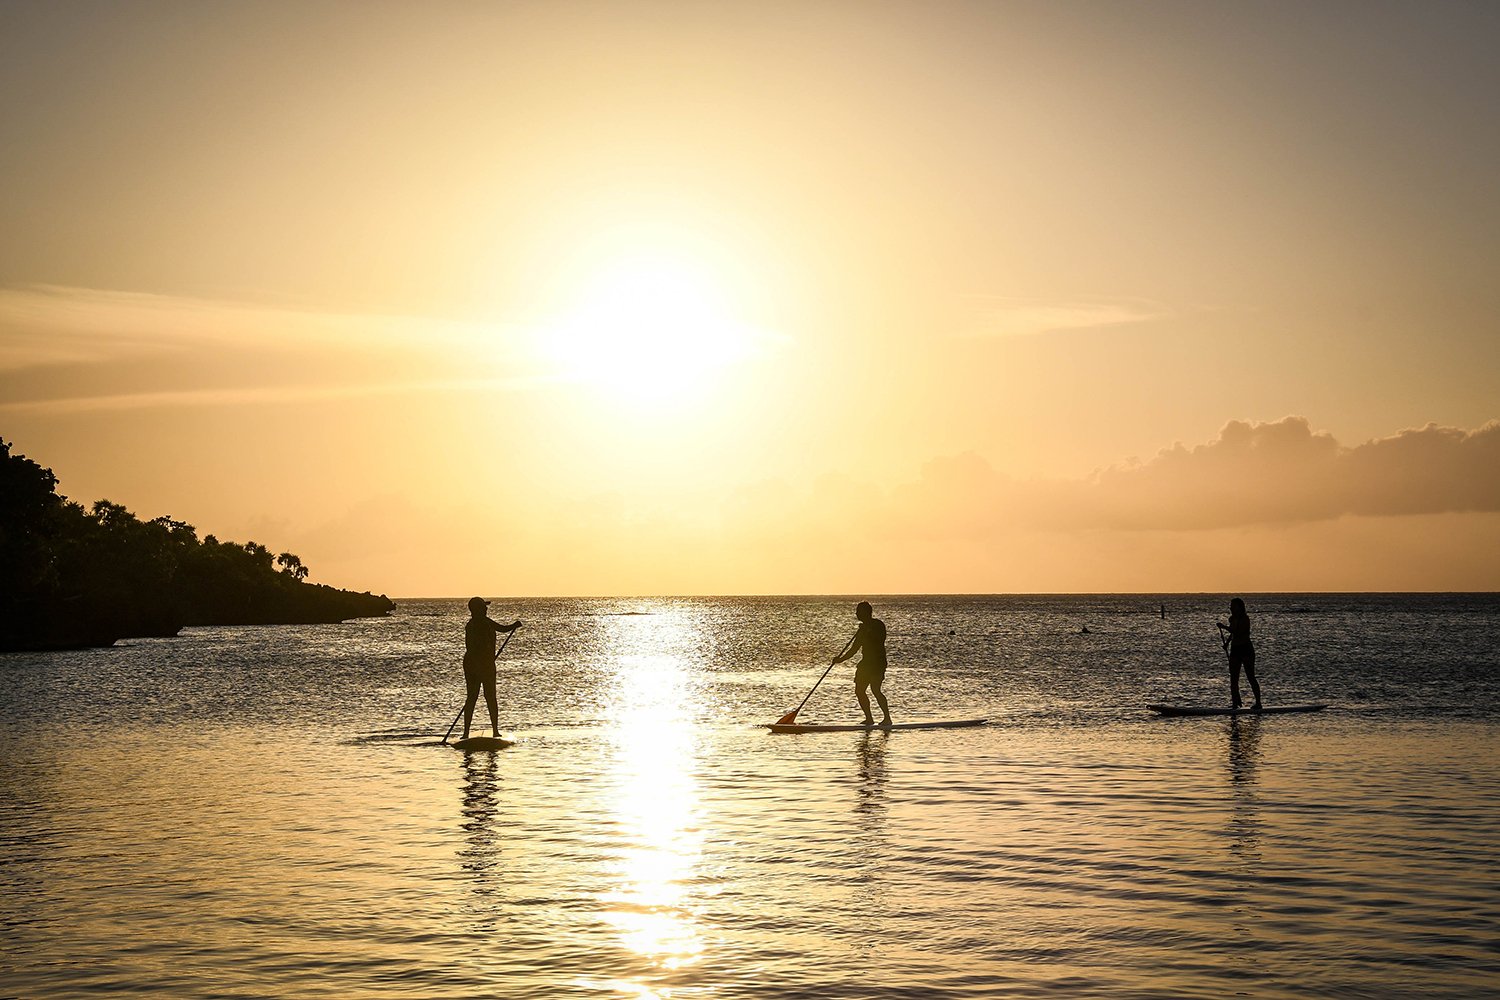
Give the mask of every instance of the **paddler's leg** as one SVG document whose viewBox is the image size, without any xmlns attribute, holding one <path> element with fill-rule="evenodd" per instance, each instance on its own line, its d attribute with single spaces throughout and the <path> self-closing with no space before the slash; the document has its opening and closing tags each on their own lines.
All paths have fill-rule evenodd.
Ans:
<svg viewBox="0 0 1500 1000">
<path fill-rule="evenodd" d="M 1254 669 L 1255 659 L 1253 648 L 1246 655 L 1244 665 L 1245 674 L 1251 688 L 1254 699 L 1253 708 L 1257 711 L 1261 709 L 1261 694 Z"/>
<path fill-rule="evenodd" d="M 473 714 L 482 681 L 472 670 L 466 669 L 465 673 L 466 685 L 466 700 L 463 712 L 463 739 L 469 738 Z"/>
<path fill-rule="evenodd" d="M 869 681 L 857 673 L 855 681 L 856 698 L 863 712 L 863 724 L 869 726 L 874 724 L 868 696 L 866 690 L 869 685 Z"/>
<path fill-rule="evenodd" d="M 499 734 L 497 720 L 497 702 L 495 690 L 495 677 L 492 670 L 484 679 L 483 687 L 492 730 L 492 735 L 498 738 Z"/>
<path fill-rule="evenodd" d="M 891 725 L 891 720 L 888 702 L 882 691 L 883 677 L 878 676 L 872 680 L 870 687 L 873 692 L 875 699 L 881 710 L 883 717 L 880 725 Z M 868 706 L 866 712 L 868 719 Z"/>
</svg>

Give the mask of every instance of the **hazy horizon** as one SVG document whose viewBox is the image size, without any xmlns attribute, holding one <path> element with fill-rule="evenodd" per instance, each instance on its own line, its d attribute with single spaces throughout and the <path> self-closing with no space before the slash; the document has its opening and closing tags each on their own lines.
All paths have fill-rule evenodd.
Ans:
<svg viewBox="0 0 1500 1000">
<path fill-rule="evenodd" d="M 62 494 L 189 521 L 202 533 L 298 553 L 317 582 L 383 593 L 620 594 L 1417 592 L 1500 591 L 1500 201 L 1500 132 L 1489 97 L 1500 90 L 1500 9 L 1483 5 L 1110 3 L 355 5 L 131 3 L 0 5 L 0 226 L 0 437 L 58 475 Z"/>
</svg>

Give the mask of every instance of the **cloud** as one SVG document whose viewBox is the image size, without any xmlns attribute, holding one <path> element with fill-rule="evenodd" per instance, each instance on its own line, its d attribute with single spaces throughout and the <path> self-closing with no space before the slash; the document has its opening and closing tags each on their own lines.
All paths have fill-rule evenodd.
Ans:
<svg viewBox="0 0 1500 1000">
<path fill-rule="evenodd" d="M 1144 322 L 1160 318 L 1168 314 L 1166 307 L 1143 300 L 1079 300 L 1063 302 L 987 296 L 979 298 L 979 307 L 963 331 L 967 337 L 1008 337 L 1031 336 L 1055 332 L 1116 326 Z"/>
<path fill-rule="evenodd" d="M 288 308 L 199 298 L 57 286 L 0 289 L 0 368 L 73 361 L 111 360 L 144 351 L 207 345 L 222 348 L 241 346 L 306 348 L 325 345 L 376 349 L 420 343 L 426 345 L 470 345 L 492 339 L 501 331 L 493 324 L 464 323 L 443 319 Z"/>
<path fill-rule="evenodd" d="M 514 350 L 507 354 L 501 371 L 502 348 L 518 340 L 516 327 L 418 317 L 340 313 L 147 294 L 44 286 L 0 291 L 0 411 L 49 413 L 168 406 L 200 406 L 373 395 L 451 388 L 521 388 L 546 379 L 538 373 L 516 369 Z"/>
<path fill-rule="evenodd" d="M 411 380 L 387 383 L 365 383 L 341 386 L 265 386 L 249 388 L 192 389 L 0 402 L 0 412 L 53 415 L 154 408 L 241 405 L 262 405 L 425 393 L 502 390 L 527 388 L 537 383 L 531 378 L 489 378 L 482 379 Z"/>
<path fill-rule="evenodd" d="M 1292 416 L 1271 423 L 1229 421 L 1214 441 L 1189 448 L 1179 443 L 1145 462 L 1111 466 L 1085 478 L 1069 480 L 1013 480 L 1000 473 L 973 452 L 931 460 L 915 480 L 895 486 L 886 498 L 879 530 L 900 539 L 981 539 L 1017 529 L 1061 531 L 1122 529 L 1183 531 L 1324 521 L 1350 515 L 1367 516 L 1500 512 L 1500 421 L 1471 430 L 1430 425 L 1346 448 L 1326 432 L 1314 432 L 1306 417 Z"/>
<path fill-rule="evenodd" d="M 1100 473 L 1085 491 L 1097 517 L 1108 526 L 1198 528 L 1324 520 L 1345 515 L 1397 515 L 1500 511 L 1500 422 L 1493 421 L 1473 431 L 1430 424 L 1351 447 L 1341 446 L 1329 433 L 1315 433 L 1306 417 L 1292 416 L 1272 423 L 1228 422 L 1215 441 L 1189 449 L 1179 444 L 1139 467 L 1111 468 Z"/>
<path fill-rule="evenodd" d="M 276 548 L 291 547 L 326 581 L 376 587 L 409 594 L 484 590 L 499 570 L 515 593 L 778 593 L 1104 590 L 1493 588 L 1492 543 L 1500 529 L 1500 421 L 1472 431 L 1431 425 L 1347 447 L 1298 416 L 1265 423 L 1231 421 L 1212 442 L 1172 446 L 1144 463 L 1119 465 L 1073 480 L 1025 480 L 1008 477 L 975 452 L 933 458 L 911 479 L 885 486 L 838 474 L 751 483 L 668 508 L 658 495 L 586 490 L 569 493 L 527 489 L 374 499 L 312 528 L 254 526 L 253 536 Z M 477 525 L 506 525 L 504 531 L 476 530 Z"/>
</svg>

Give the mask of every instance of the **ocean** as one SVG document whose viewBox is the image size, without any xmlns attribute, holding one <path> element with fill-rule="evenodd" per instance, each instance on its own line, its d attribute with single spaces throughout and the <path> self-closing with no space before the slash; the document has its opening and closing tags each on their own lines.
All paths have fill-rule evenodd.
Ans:
<svg viewBox="0 0 1500 1000">
<path fill-rule="evenodd" d="M 890 632 L 887 689 L 897 721 L 987 716 L 980 729 L 775 736 L 758 727 L 796 706 L 855 629 L 852 597 L 496 599 L 490 617 L 525 621 L 498 664 L 502 729 L 518 741 L 510 750 L 466 754 L 438 744 L 461 702 L 464 598 L 401 601 L 393 617 L 328 626 L 188 629 L 176 639 L 128 640 L 110 649 L 0 657 L 0 996 L 309 997 L 1470 997 L 1500 994 L 1500 653 L 1500 594 L 1247 594 L 1265 703 L 1329 702 L 1323 713 L 1167 720 L 1143 709 L 1151 701 L 1227 704 L 1227 668 L 1215 627 L 1231 595 L 869 597 Z M 798 721 L 857 722 L 848 663 L 819 686 Z"/>
</svg>

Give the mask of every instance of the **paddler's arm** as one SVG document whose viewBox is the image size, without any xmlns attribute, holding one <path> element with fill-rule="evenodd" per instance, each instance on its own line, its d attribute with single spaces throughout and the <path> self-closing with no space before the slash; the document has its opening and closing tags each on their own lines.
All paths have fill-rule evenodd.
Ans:
<svg viewBox="0 0 1500 1000">
<path fill-rule="evenodd" d="M 851 658 L 861 647 L 864 639 L 865 629 L 861 624 L 843 652 L 833 658 L 832 664 L 837 664 Z"/>
</svg>

